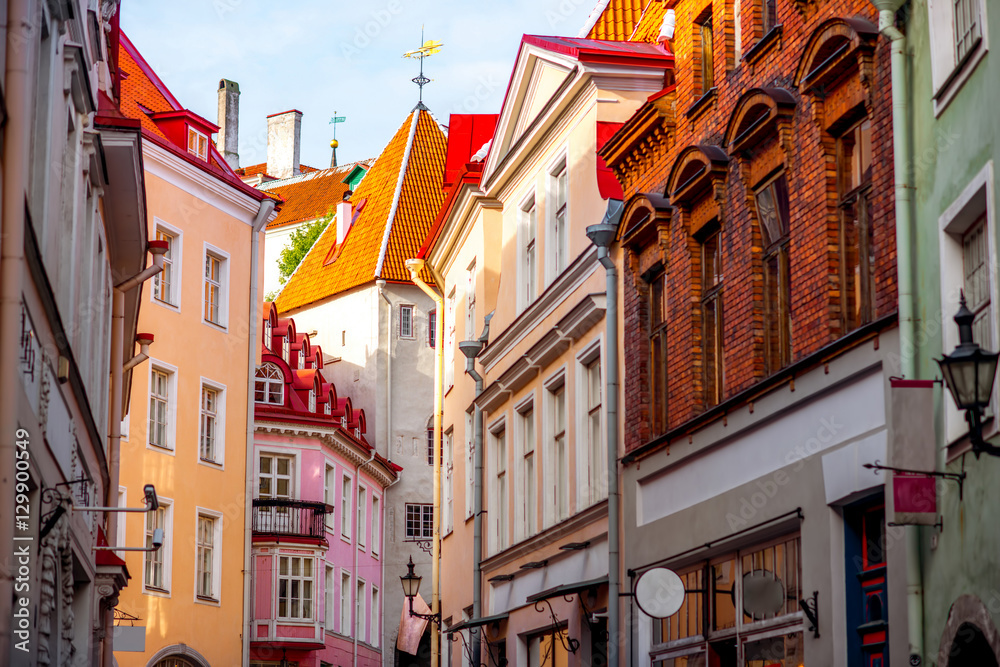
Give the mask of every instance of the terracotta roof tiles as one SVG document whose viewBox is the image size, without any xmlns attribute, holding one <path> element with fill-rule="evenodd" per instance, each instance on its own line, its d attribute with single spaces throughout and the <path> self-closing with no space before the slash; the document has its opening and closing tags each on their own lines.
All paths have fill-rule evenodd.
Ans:
<svg viewBox="0 0 1000 667">
<path fill-rule="evenodd" d="M 645 8 L 655 6 L 662 6 L 662 3 L 655 0 L 607 0 L 605 8 L 585 36 L 592 39 L 623 41 L 631 40 L 635 27 L 639 24 Z"/>
</svg>

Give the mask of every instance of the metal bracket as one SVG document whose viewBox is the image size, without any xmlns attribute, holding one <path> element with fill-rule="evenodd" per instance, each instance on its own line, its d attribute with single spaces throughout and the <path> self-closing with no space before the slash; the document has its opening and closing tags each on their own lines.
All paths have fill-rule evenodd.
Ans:
<svg viewBox="0 0 1000 667">
<path fill-rule="evenodd" d="M 113 608 L 115 625 L 119 625 L 120 620 L 121 621 L 127 622 L 134 626 L 134 622 L 142 621 L 142 619 L 127 613 L 115 607 Z"/>
<path fill-rule="evenodd" d="M 574 655 L 580 647 L 580 642 L 568 635 L 568 630 L 561 627 L 559 620 L 555 613 L 549 600 L 545 599 L 536 601 L 534 605 L 535 610 L 544 614 L 544 608 L 539 605 L 543 603 L 548 607 L 549 614 L 552 619 L 552 625 L 551 629 L 554 635 L 558 636 L 565 649 Z M 568 598 L 564 597 L 567 601 L 571 602 L 573 598 Z"/>
<path fill-rule="evenodd" d="M 418 540 L 414 542 L 420 549 L 429 555 L 432 555 L 433 540 Z"/>
<path fill-rule="evenodd" d="M 809 598 L 799 600 L 799 605 L 802 610 L 811 624 L 809 628 L 814 634 L 814 638 L 820 638 L 818 618 L 818 591 L 814 591 L 813 595 Z"/>
<path fill-rule="evenodd" d="M 477 667 L 491 667 L 491 665 L 476 659 L 472 652 L 472 647 L 466 640 L 462 631 L 456 632 L 447 632 L 448 641 L 455 642 L 460 640 L 463 646 L 463 651 L 468 659 L 468 663 Z M 489 642 L 484 631 L 482 633 L 483 639 L 487 639 L 487 654 L 492 667 L 508 667 L 508 661 L 499 661 L 493 656 L 493 652 L 489 646 Z M 468 627 L 467 630 L 473 635 L 480 632 L 480 627 Z M 454 637 L 458 634 L 458 640 Z"/>
<path fill-rule="evenodd" d="M 957 473 L 906 469 L 881 465 L 877 459 L 874 463 L 865 463 L 862 467 L 876 471 L 887 470 L 895 472 L 925 475 L 942 478 L 957 482 L 959 486 L 960 496 L 960 501 L 963 499 L 964 483 L 967 476 L 966 472 Z"/>
</svg>

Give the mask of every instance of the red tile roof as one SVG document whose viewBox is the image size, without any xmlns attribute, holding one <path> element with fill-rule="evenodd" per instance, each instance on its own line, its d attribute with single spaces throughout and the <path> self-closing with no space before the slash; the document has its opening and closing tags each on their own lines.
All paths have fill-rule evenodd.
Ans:
<svg viewBox="0 0 1000 667">
<path fill-rule="evenodd" d="M 363 200 L 366 204 L 357 216 L 341 247 L 336 247 L 336 226 L 330 224 L 275 300 L 279 312 L 286 313 L 380 278 L 398 282 L 412 282 L 404 261 L 415 257 L 444 199 L 442 188 L 447 147 L 446 136 L 428 111 L 419 109 L 411 114 L 398 130 L 351 197 L 357 208 Z M 424 279 L 431 282 L 431 276 L 425 271 Z"/>
<path fill-rule="evenodd" d="M 242 178 L 253 177 L 251 176 L 261 175 L 274 179 L 266 173 L 267 162 L 244 167 L 240 167 L 234 170 L 236 174 Z M 305 165 L 300 165 L 300 173 L 303 174 L 321 171 L 320 169 Z"/>
<path fill-rule="evenodd" d="M 285 202 L 277 217 L 267 225 L 267 229 L 273 229 L 300 222 L 318 219 L 334 212 L 337 204 L 342 201 L 344 193 L 348 190 L 348 185 L 342 181 L 358 163 L 353 163 L 324 170 L 314 170 L 299 178 L 289 181 L 274 182 L 282 184 L 272 186 L 272 183 L 263 183 L 260 188 L 283 198 Z"/>
</svg>

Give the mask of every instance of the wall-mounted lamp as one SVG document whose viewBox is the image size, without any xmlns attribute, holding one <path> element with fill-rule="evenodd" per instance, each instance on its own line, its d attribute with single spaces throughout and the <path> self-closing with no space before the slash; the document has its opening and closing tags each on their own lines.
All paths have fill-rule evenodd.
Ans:
<svg viewBox="0 0 1000 667">
<path fill-rule="evenodd" d="M 404 593 L 408 600 L 409 606 L 409 613 L 411 616 L 431 621 L 441 626 L 441 613 L 425 614 L 418 613 L 413 610 L 413 599 L 419 593 L 419 589 L 422 577 L 415 574 L 412 558 L 411 556 L 407 565 L 408 569 L 407 574 L 400 577 Z"/>
</svg>

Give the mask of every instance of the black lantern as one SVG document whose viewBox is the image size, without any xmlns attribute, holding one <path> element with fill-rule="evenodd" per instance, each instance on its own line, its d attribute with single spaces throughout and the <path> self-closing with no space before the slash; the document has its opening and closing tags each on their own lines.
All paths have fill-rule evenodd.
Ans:
<svg viewBox="0 0 1000 667">
<path fill-rule="evenodd" d="M 981 417 L 984 410 L 990 403 L 998 361 L 1000 354 L 984 350 L 973 340 L 972 327 L 975 316 L 967 307 L 963 293 L 960 299 L 960 308 L 954 319 L 958 326 L 960 339 L 959 344 L 952 353 L 938 360 L 945 382 L 958 408 L 966 411 L 966 418 L 970 428 L 970 442 L 977 457 L 984 452 L 994 455 L 1000 455 L 1000 449 L 985 442 L 982 436 Z"/>
<path fill-rule="evenodd" d="M 410 615 L 440 624 L 440 613 L 432 614 L 424 614 L 418 613 L 413 610 L 413 600 L 419 592 L 420 584 L 422 580 L 421 576 L 415 574 L 412 558 L 411 556 L 407 565 L 407 573 L 400 578 L 404 594 L 408 600 Z"/>
</svg>

